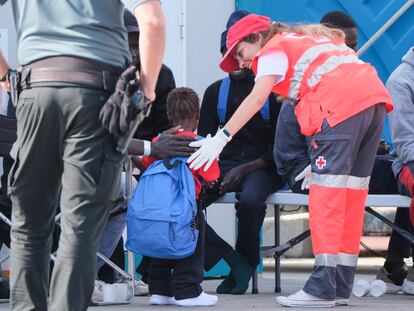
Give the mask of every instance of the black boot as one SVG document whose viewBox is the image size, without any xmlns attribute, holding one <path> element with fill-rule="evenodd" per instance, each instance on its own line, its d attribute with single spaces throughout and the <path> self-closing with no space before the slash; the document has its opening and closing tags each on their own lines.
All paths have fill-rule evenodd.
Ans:
<svg viewBox="0 0 414 311">
<path fill-rule="evenodd" d="M 233 251 L 224 258 L 231 268 L 231 274 L 235 284 L 233 288 L 230 293 L 235 295 L 239 295 L 243 294 L 248 290 L 249 282 L 254 272 L 256 267 L 252 267 L 248 262 L 246 257 L 241 254 L 237 251 Z"/>
</svg>

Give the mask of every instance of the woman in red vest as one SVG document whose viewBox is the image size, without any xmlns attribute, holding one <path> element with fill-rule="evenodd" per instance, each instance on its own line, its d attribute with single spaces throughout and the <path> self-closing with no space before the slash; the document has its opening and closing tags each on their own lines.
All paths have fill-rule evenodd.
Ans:
<svg viewBox="0 0 414 311">
<path fill-rule="evenodd" d="M 277 302 L 285 306 L 304 307 L 328 307 L 348 303 L 353 283 L 358 256 L 365 204 L 370 176 L 386 113 L 392 110 L 392 103 L 389 95 L 373 67 L 359 59 L 354 51 L 344 44 L 344 32 L 321 25 L 300 25 L 294 26 L 278 23 L 273 23 L 265 16 L 250 14 L 229 28 L 227 39 L 227 51 L 219 65 L 225 72 L 231 72 L 239 68 L 251 67 L 257 76 L 254 88 L 228 122 L 216 135 L 192 144 L 201 148 L 190 157 L 191 167 L 199 168 L 206 162 L 206 169 L 217 158 L 225 145 L 248 121 L 260 109 L 271 92 L 279 94 L 295 105 L 295 112 L 303 134 L 308 136 L 311 167 L 308 174 L 311 181 L 309 200 L 310 225 L 315 264 L 313 272 L 302 290 L 287 297 L 278 297 Z"/>
</svg>

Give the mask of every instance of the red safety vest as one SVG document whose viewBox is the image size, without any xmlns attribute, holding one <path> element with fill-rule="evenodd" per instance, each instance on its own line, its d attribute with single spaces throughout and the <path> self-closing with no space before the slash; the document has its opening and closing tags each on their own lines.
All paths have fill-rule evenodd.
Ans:
<svg viewBox="0 0 414 311">
<path fill-rule="evenodd" d="M 274 86 L 272 92 L 301 101 L 296 105 L 295 112 L 303 134 L 309 136 L 313 135 L 320 131 L 324 118 L 332 127 L 375 104 L 384 103 L 388 113 L 393 109 L 392 100 L 385 87 L 378 77 L 375 68 L 359 59 L 354 51 L 346 46 L 342 40 L 332 40 L 323 36 L 310 36 L 293 33 L 281 33 L 274 36 L 259 52 L 252 62 L 253 71 L 257 74 L 257 65 L 259 57 L 272 51 L 283 51 L 288 57 L 288 69 L 284 80 Z"/>
</svg>

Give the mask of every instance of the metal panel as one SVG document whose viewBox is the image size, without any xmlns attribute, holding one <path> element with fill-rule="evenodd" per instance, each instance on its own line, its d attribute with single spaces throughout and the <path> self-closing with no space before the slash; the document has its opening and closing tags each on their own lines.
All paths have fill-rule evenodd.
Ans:
<svg viewBox="0 0 414 311">
<path fill-rule="evenodd" d="M 355 0 L 351 1 L 347 0 L 295 0 L 285 1 L 263 0 L 239 0 L 235 2 L 237 8 L 246 10 L 255 13 L 266 15 L 275 20 L 293 23 L 304 22 L 318 22 L 325 13 L 334 10 L 341 10 L 351 15 L 355 20 L 357 24 L 359 33 L 359 45 L 360 47 L 401 7 L 405 4 L 407 0 Z M 376 68 L 381 79 L 385 82 L 390 74 L 400 63 L 402 57 L 414 43 L 414 4 L 363 54 L 361 58 L 366 62 L 368 62 Z M 386 122 L 383 137 L 389 142 L 391 141 L 388 126 L 388 122 Z"/>
</svg>

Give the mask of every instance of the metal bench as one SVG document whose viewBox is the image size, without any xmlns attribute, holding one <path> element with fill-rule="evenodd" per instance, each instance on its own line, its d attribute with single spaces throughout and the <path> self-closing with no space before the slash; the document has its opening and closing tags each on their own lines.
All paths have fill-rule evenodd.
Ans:
<svg viewBox="0 0 414 311">
<path fill-rule="evenodd" d="M 290 240 L 286 243 L 280 246 L 280 206 L 285 205 L 308 205 L 308 195 L 295 193 L 287 190 L 280 190 L 268 196 L 266 203 L 274 206 L 274 234 L 275 246 L 265 246 L 261 248 L 261 255 L 267 255 L 273 251 L 273 255 L 275 258 L 275 292 L 281 292 L 281 275 L 280 256 L 290 248 L 304 239 L 309 235 L 309 231 L 306 231 L 300 235 Z M 394 194 L 371 194 L 367 196 L 366 207 L 366 211 L 372 214 L 382 221 L 396 229 L 394 225 L 382 215 L 372 209 L 372 207 L 399 207 L 408 208 L 411 201 L 410 197 Z M 237 202 L 235 195 L 235 193 L 227 193 L 214 202 L 217 203 L 228 203 L 233 204 Z M 252 282 L 252 294 L 258 293 L 257 280 L 257 272 L 253 275 Z M 414 246 L 414 237 L 403 230 L 402 235 L 409 240 Z"/>
</svg>

